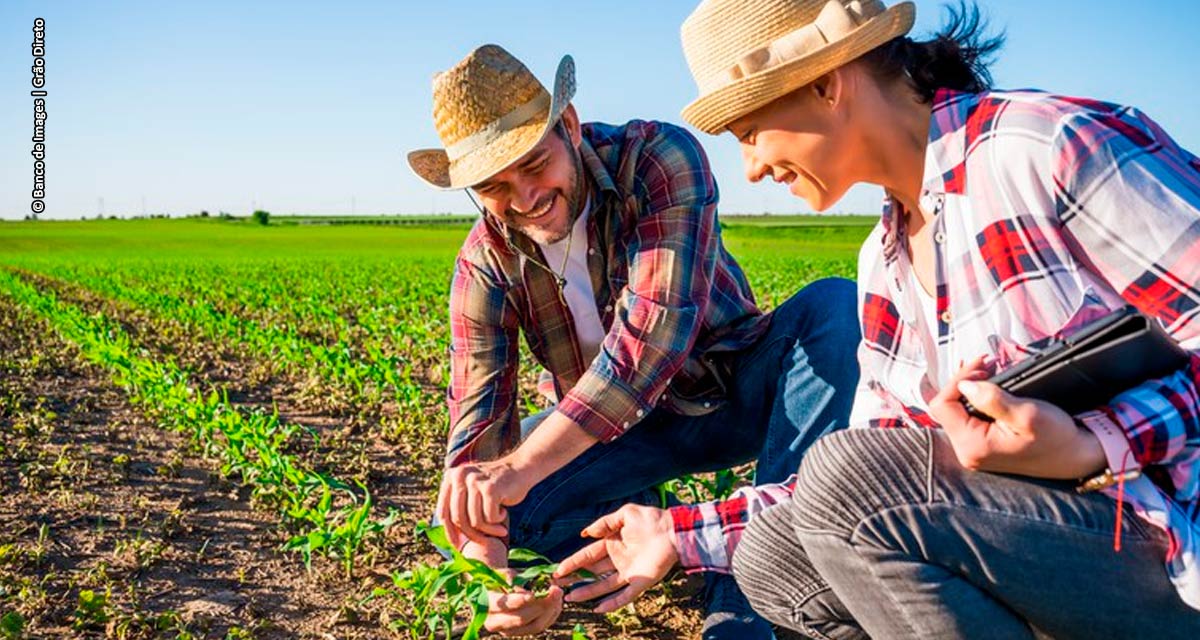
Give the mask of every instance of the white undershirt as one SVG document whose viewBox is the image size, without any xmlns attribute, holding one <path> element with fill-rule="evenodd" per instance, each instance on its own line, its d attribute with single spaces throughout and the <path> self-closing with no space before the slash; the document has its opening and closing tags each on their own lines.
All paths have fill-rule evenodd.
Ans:
<svg viewBox="0 0 1200 640">
<path fill-rule="evenodd" d="M 911 279 L 911 286 L 917 293 L 918 305 L 924 317 L 925 325 L 930 333 L 935 337 L 938 331 L 937 308 L 936 301 L 932 295 L 927 291 L 916 276 L 916 270 L 914 266 L 910 271 Z"/>
<path fill-rule="evenodd" d="M 590 212 L 590 198 L 571 230 L 570 251 L 563 276 L 566 281 L 563 292 L 574 323 L 580 349 L 585 362 L 590 362 L 596 355 L 605 336 L 605 332 L 597 309 L 587 261 L 588 253 L 587 219 Z M 539 244 L 547 264 L 556 274 L 563 268 L 564 254 L 567 250 L 568 238 L 552 244 Z"/>
</svg>

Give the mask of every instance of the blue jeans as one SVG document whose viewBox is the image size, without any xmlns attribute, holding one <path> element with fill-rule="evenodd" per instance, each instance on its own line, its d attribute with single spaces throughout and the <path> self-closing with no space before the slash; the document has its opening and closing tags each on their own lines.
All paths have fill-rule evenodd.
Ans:
<svg viewBox="0 0 1200 640">
<path fill-rule="evenodd" d="M 806 449 L 823 434 L 846 426 L 859 374 L 855 350 L 860 340 L 855 283 L 831 277 L 808 285 L 772 312 L 769 329 L 755 344 L 736 355 L 726 403 L 715 412 L 692 418 L 657 409 L 619 438 L 607 444 L 597 444 L 532 488 L 523 503 L 510 508 L 510 547 L 530 548 L 558 561 L 587 542 L 578 534 L 587 524 L 627 503 L 658 505 L 657 484 L 685 474 L 716 471 L 757 459 L 756 484 L 779 482 L 795 472 Z M 522 423 L 523 437 L 529 434 L 550 411 L 527 417 Z"/>
</svg>

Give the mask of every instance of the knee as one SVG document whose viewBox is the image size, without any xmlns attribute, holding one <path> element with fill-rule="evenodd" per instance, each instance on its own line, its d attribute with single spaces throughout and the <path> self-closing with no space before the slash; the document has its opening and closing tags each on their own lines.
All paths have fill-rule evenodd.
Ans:
<svg viewBox="0 0 1200 640">
<path fill-rule="evenodd" d="M 787 563 L 796 556 L 790 550 L 798 548 L 798 543 L 788 523 L 781 521 L 779 509 L 774 508 L 761 513 L 750 521 L 739 542 L 732 561 L 732 571 L 740 589 L 755 612 L 774 624 L 789 626 L 793 624 L 791 613 L 794 609 L 797 595 L 787 588 L 782 588 L 781 581 L 790 578 L 796 574 L 788 570 Z M 790 504 L 778 507 L 790 509 Z"/>
<path fill-rule="evenodd" d="M 817 531 L 850 535 L 866 518 L 898 506 L 926 501 L 928 491 L 925 481 L 930 443 L 929 433 L 923 430 L 901 429 L 850 429 L 831 433 L 821 438 L 810 448 L 800 466 L 792 499 L 795 506 L 797 528 L 804 531 Z"/>
<path fill-rule="evenodd" d="M 802 288 L 795 298 L 808 305 L 821 309 L 822 313 L 830 319 L 842 322 L 852 320 L 857 327 L 857 286 L 854 281 L 839 277 L 827 277 L 813 282 Z"/>
<path fill-rule="evenodd" d="M 773 315 L 787 327 L 785 331 L 804 337 L 808 347 L 827 351 L 832 355 L 836 355 L 840 367 L 847 364 L 845 353 L 850 353 L 849 362 L 857 372 L 857 364 L 853 355 L 861 338 L 861 333 L 857 307 L 857 290 L 855 282 L 842 278 L 832 277 L 818 280 L 807 285 L 776 309 Z"/>
</svg>

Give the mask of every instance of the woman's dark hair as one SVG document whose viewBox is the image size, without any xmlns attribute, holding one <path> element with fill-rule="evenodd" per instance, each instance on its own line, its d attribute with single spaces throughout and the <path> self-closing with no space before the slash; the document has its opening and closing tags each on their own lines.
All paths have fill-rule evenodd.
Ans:
<svg viewBox="0 0 1200 640">
<path fill-rule="evenodd" d="M 981 92 L 991 88 L 992 80 L 988 67 L 994 55 L 1003 45 L 1005 38 L 1003 33 L 993 36 L 986 34 L 988 26 L 977 5 L 960 0 L 956 6 L 946 6 L 947 17 L 943 26 L 931 40 L 916 41 L 906 36 L 893 39 L 864 55 L 861 60 L 869 66 L 876 77 L 886 80 L 898 79 L 907 73 L 915 89 L 925 102 L 929 102 L 937 90 L 944 88 L 969 92 Z"/>
</svg>

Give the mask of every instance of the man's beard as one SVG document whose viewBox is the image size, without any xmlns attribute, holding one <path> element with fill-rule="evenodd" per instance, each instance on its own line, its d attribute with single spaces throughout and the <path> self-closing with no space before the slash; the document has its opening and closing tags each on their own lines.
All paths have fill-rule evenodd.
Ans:
<svg viewBox="0 0 1200 640">
<path fill-rule="evenodd" d="M 582 212 L 582 208 L 584 204 L 585 190 L 582 178 L 584 169 L 580 153 L 567 143 L 568 149 L 573 149 L 573 169 L 568 188 L 568 193 L 557 192 L 550 197 L 561 194 L 565 200 L 567 208 L 567 219 L 563 229 L 551 235 L 545 234 L 542 239 L 530 238 L 542 244 L 554 244 L 563 240 L 569 235 Z M 530 235 L 511 221 L 522 219 L 520 215 L 510 208 L 505 213 L 506 223 L 528 236 Z M 545 203 L 538 203 L 530 210 L 535 211 Z"/>
</svg>

